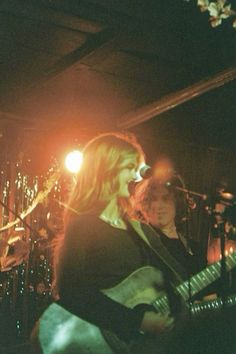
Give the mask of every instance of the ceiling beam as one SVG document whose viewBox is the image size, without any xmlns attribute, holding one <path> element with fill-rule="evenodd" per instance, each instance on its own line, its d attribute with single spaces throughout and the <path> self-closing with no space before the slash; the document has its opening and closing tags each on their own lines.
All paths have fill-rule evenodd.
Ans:
<svg viewBox="0 0 236 354">
<path fill-rule="evenodd" d="M 89 55 L 99 48 L 103 46 L 110 45 L 110 42 L 114 39 L 115 32 L 110 28 L 89 37 L 85 43 L 80 47 L 72 52 L 66 55 L 55 63 L 52 67 L 45 72 L 42 76 L 41 82 L 49 79 L 60 73 L 73 65 L 88 55 Z"/>
<path fill-rule="evenodd" d="M 147 121 L 165 112 L 174 108 L 183 103 L 221 86 L 236 79 L 236 65 L 223 71 L 209 78 L 207 78 L 196 83 L 183 89 L 165 96 L 153 102 L 127 113 L 117 120 L 117 127 L 120 129 L 126 129 L 130 128 Z"/>
<path fill-rule="evenodd" d="M 23 19 L 25 18 L 32 21 L 53 24 L 56 26 L 86 33 L 94 34 L 104 30 L 104 25 L 97 21 L 93 21 L 77 16 L 70 14 L 64 13 L 56 9 L 46 8 L 39 4 L 37 5 L 29 2 L 23 5 L 19 1 L 13 0 L 2 1 L 0 8 L 0 12 L 6 15 L 14 15 L 19 17 Z"/>
</svg>

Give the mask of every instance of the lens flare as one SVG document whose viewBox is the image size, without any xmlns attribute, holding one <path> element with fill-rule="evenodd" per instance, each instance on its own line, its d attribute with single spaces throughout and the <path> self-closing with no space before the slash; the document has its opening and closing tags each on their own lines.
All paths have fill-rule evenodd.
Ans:
<svg viewBox="0 0 236 354">
<path fill-rule="evenodd" d="M 68 171 L 72 173 L 78 173 L 81 167 L 83 160 L 83 154 L 79 150 L 75 150 L 69 153 L 68 153 L 65 159 L 65 165 Z"/>
</svg>

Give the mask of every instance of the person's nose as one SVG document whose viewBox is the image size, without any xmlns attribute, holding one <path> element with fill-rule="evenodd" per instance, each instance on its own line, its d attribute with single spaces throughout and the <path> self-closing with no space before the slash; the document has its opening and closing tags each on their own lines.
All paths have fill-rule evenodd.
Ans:
<svg viewBox="0 0 236 354">
<path fill-rule="evenodd" d="M 161 211 L 165 210 L 165 205 L 162 201 L 158 201 L 156 204 L 156 209 L 158 212 Z"/>
</svg>

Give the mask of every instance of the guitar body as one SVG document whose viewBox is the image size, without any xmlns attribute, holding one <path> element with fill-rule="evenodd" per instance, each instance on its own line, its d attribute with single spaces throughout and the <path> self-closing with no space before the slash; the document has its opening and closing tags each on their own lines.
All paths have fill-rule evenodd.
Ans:
<svg viewBox="0 0 236 354">
<path fill-rule="evenodd" d="M 60 306 L 54 303 L 44 312 L 38 323 L 35 331 L 38 342 L 44 354 L 115 354 L 126 354 L 130 353 L 129 349 L 125 343 L 119 340 L 117 336 L 107 331 L 102 331 L 97 327 L 83 320 L 67 311 Z M 139 305 L 152 305 L 155 310 L 159 312 L 165 313 L 169 311 L 169 306 L 166 294 L 163 295 L 163 282 L 162 273 L 154 267 L 148 266 L 138 269 L 113 288 L 107 289 L 103 291 L 107 296 L 129 308 L 133 308 Z M 191 284 L 191 294 L 193 296 L 220 276 L 220 262 L 216 262 L 192 277 L 191 279 L 177 286 L 175 290 L 182 298 L 186 302 L 189 298 L 189 284 Z M 236 252 L 226 258 L 227 270 L 233 269 L 236 264 Z M 191 308 L 192 313 L 199 313 L 205 306 L 197 305 L 197 309 Z M 235 296 L 233 299 L 229 299 L 229 305 L 236 304 Z M 217 308 L 219 304 L 215 303 L 213 308 Z M 208 303 L 206 308 L 211 309 Z"/>
<path fill-rule="evenodd" d="M 126 306 L 126 307 L 133 308 L 141 304 L 145 304 L 150 305 L 156 298 L 164 293 L 163 288 L 163 277 L 161 272 L 155 268 L 150 266 L 145 266 L 135 271 L 117 285 L 112 288 L 103 291 L 108 297 Z"/>
<path fill-rule="evenodd" d="M 52 303 L 43 314 L 37 325 L 37 339 L 41 349 L 44 354 L 102 354 L 113 354 L 112 350 L 105 340 L 99 328 L 85 321 L 74 315 L 55 303 Z"/>
<path fill-rule="evenodd" d="M 124 354 L 129 352 L 128 347 L 113 334 L 107 331 L 102 331 L 97 327 L 84 320 L 83 320 L 67 311 L 56 303 L 52 303 L 43 314 L 38 323 L 37 336 L 43 353 L 48 354 L 110 354 L 115 352 Z M 161 272 L 152 267 L 147 266 L 137 270 L 116 286 L 112 288 L 103 291 L 107 296 L 120 303 L 128 307 L 133 308 L 138 305 L 143 304 L 151 304 L 160 293 L 162 283 L 163 283 Z M 111 346 L 107 344 L 108 340 Z"/>
</svg>

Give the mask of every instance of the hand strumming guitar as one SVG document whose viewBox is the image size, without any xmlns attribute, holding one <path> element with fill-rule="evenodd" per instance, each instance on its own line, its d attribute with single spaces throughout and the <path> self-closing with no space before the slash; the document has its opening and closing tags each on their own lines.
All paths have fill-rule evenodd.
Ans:
<svg viewBox="0 0 236 354">
<path fill-rule="evenodd" d="M 172 329 L 174 325 L 174 318 L 170 316 L 167 314 L 156 313 L 151 311 L 147 311 L 144 315 L 143 320 L 141 324 L 140 331 L 145 332 L 143 333 L 159 334 Z"/>
</svg>

